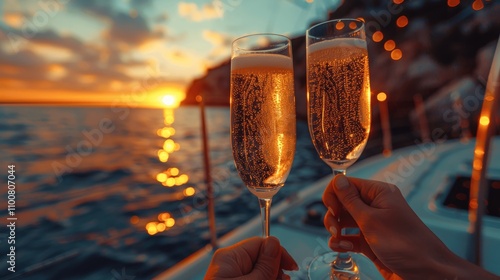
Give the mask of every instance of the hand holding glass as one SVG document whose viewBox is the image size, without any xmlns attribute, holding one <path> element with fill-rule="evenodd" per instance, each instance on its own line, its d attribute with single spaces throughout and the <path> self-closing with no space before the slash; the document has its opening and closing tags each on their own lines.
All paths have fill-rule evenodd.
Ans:
<svg viewBox="0 0 500 280">
<path fill-rule="evenodd" d="M 309 129 L 313 143 L 321 159 L 331 167 L 334 174 L 342 173 L 358 159 L 366 144 L 370 130 L 370 89 L 368 65 L 368 55 L 363 22 L 358 20 L 350 19 L 337 19 L 315 25 L 308 30 L 306 38 L 307 50 L 307 85 L 308 121 Z M 359 254 L 352 254 L 344 252 L 333 252 L 317 257 L 311 264 L 309 270 L 309 279 L 359 279 L 360 271 L 356 262 L 370 262 L 367 258 Z M 335 213 L 338 218 L 343 220 L 342 226 L 350 218 L 347 212 L 342 213 Z"/>
</svg>

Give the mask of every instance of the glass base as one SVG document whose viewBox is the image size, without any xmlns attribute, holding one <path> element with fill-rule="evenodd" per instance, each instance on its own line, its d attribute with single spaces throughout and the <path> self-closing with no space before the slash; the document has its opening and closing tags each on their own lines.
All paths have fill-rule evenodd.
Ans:
<svg viewBox="0 0 500 280">
<path fill-rule="evenodd" d="M 350 252 L 350 254 L 356 265 L 358 273 L 350 271 L 339 271 L 336 275 L 332 275 L 332 262 L 337 258 L 338 252 L 330 252 L 325 254 L 324 254 L 317 257 L 310 263 L 308 271 L 308 280 L 313 280 L 380 280 L 384 279 L 379 272 L 373 262 L 363 254 Z"/>
</svg>

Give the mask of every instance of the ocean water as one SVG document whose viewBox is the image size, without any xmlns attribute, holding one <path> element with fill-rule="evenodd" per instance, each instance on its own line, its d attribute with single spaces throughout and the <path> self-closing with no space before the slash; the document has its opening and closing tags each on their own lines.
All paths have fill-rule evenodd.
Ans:
<svg viewBox="0 0 500 280">
<path fill-rule="evenodd" d="M 204 176 L 199 108 L 195 107 L 183 107 L 172 110 L 115 108 L 2 106 L 0 110 L 0 171 L 3 186 L 0 196 L 0 218 L 5 225 L 15 217 L 15 273 L 8 271 L 6 263 L 10 249 L 6 242 L 12 232 L 3 225 L 0 241 L 0 279 L 133 279 L 150 279 L 210 242 L 206 210 L 206 186 Z M 207 108 L 211 169 L 214 188 L 217 233 L 221 236 L 259 214 L 257 199 L 244 187 L 233 165 L 229 135 L 229 108 Z M 275 203 L 291 195 L 312 182 L 330 173 L 329 169 L 318 157 L 311 143 L 306 122 L 299 121 L 297 127 L 297 149 L 292 171 L 285 186 L 274 199 Z M 6 185 L 9 165 L 15 165 L 15 209 L 12 214 L 7 211 L 8 195 Z"/>
</svg>

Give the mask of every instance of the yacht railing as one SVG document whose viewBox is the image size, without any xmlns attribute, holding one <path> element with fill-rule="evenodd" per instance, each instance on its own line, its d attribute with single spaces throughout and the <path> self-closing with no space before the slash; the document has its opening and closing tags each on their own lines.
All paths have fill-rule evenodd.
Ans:
<svg viewBox="0 0 500 280">
<path fill-rule="evenodd" d="M 209 228 L 211 244 L 213 250 L 217 249 L 218 245 L 216 229 L 215 215 L 214 194 L 213 190 L 211 173 L 210 164 L 210 160 L 208 142 L 206 121 L 205 106 L 205 97 L 203 93 L 202 95 L 198 95 L 201 97 L 199 101 L 200 105 L 201 124 L 202 132 L 201 130 L 202 138 L 203 152 L 204 168 L 204 172 L 206 184 L 207 202 L 207 212 L 209 224 Z"/>
<path fill-rule="evenodd" d="M 487 168 L 488 164 L 491 139 L 495 133 L 495 120 L 497 111 L 499 110 L 500 101 L 500 40 L 499 38 L 496 48 L 489 74 L 478 126 L 474 156 L 470 191 L 469 210 L 469 231 L 471 238 L 469 256 L 469 260 L 481 266 L 482 230 L 482 220 L 485 210 L 488 192 L 486 182 Z"/>
</svg>

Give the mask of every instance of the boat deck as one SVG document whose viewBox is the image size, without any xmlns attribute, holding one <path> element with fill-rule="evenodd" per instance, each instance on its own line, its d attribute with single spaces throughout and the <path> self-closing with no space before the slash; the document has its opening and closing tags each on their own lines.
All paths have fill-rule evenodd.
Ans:
<svg viewBox="0 0 500 280">
<path fill-rule="evenodd" d="M 472 159 L 475 141 L 464 143 L 454 139 L 441 144 L 427 143 L 394 151 L 390 157 L 377 156 L 363 160 L 350 168 L 348 175 L 362 178 L 387 181 L 396 184 L 400 189 L 412 208 L 430 229 L 454 252 L 462 257 L 466 258 L 470 237 L 467 230 L 469 226 L 468 211 L 443 205 L 443 203 L 456 178 L 461 176 L 470 177 L 472 166 Z M 330 250 L 327 244 L 329 235 L 322 225 L 322 220 L 325 210 L 321 202 L 321 195 L 332 176 L 328 176 L 309 186 L 295 196 L 273 206 L 271 232 L 292 255 L 300 267 L 299 271 L 291 273 L 292 279 L 307 279 L 307 266 L 314 257 Z M 483 221 L 483 267 L 500 276 L 500 267 L 498 262 L 500 249 L 500 217 L 485 215 Z M 212 256 L 212 247 L 208 246 L 160 275 L 155 279 L 195 279 L 202 279 Z M 261 235 L 260 217 L 257 216 L 246 224 L 228 234 L 219 240 L 222 248 L 249 237 Z M 487 173 L 487 179 L 500 181 L 500 136 L 493 140 L 490 162 Z M 362 279 L 384 279 L 379 275 L 361 275 Z"/>
</svg>

